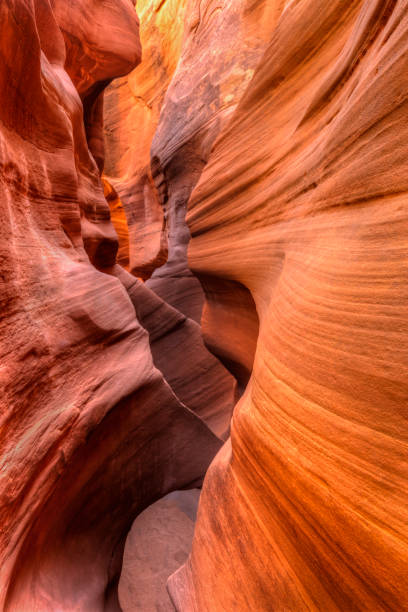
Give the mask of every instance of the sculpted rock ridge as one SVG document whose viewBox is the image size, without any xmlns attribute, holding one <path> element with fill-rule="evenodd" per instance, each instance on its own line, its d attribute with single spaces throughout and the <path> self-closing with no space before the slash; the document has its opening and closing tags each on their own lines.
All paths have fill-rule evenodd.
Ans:
<svg viewBox="0 0 408 612">
<path fill-rule="evenodd" d="M 172 596 L 180 610 L 326 610 L 407 610 L 408 547 L 407 542 L 408 506 L 407 422 L 408 390 L 407 232 L 408 228 L 406 146 L 408 42 L 408 5 L 405 1 L 289 2 L 280 16 L 261 61 L 229 124 L 222 130 L 190 200 L 187 220 L 192 236 L 189 251 L 189 266 L 198 276 L 215 277 L 228 293 L 229 281 L 239 282 L 251 292 L 259 317 L 259 334 L 251 379 L 244 395 L 234 411 L 231 438 L 211 466 L 202 493 L 191 559 L 171 581 Z"/>
<path fill-rule="evenodd" d="M 163 312 L 162 329 L 149 310 L 149 295 L 139 307 L 146 318 L 155 343 L 165 355 L 170 331 L 177 345 L 187 333 L 192 355 L 182 373 L 197 389 L 197 396 L 181 388 L 174 371 L 160 360 L 160 350 L 153 361 L 148 332 L 138 321 L 125 271 L 116 273 L 117 240 L 99 175 L 103 165 L 103 90 L 110 80 L 129 71 L 140 59 L 138 19 L 129 0 L 77 1 L 69 4 L 63 0 L 7 0 L 0 5 L 0 79 L 2 102 L 0 109 L 0 181 L 2 216 L 0 256 L 1 267 L 0 374 L 1 383 L 0 478 L 0 609 L 13 611 L 98 610 L 118 609 L 117 588 L 125 537 L 138 513 L 171 490 L 199 486 L 211 460 L 222 444 L 208 426 L 225 436 L 234 400 L 235 380 L 205 348 L 195 328 L 182 314 Z M 104 189 L 111 201 L 118 198 L 107 184 Z M 168 382 L 184 392 L 181 401 Z M 199 392 L 208 388 L 209 406 Z M 196 370 L 207 371 L 201 383 Z M 172 319 L 177 319 L 178 331 L 171 329 Z"/>
<path fill-rule="evenodd" d="M 0 610 L 7 612 L 115 612 L 163 605 L 181 612 L 352 612 L 408 611 L 408 309 L 407 108 L 408 92 L 408 4 L 407 0 L 140 0 L 47 0 L 1 0 L 0 5 L 0 422 Z M 161 574 L 157 592 L 135 593 L 134 585 L 153 584 L 155 570 Z M 202 487 L 191 553 L 185 562 L 192 535 L 196 502 Z M 167 572 L 171 604 L 164 589 L 167 551 L 171 551 Z"/>
</svg>

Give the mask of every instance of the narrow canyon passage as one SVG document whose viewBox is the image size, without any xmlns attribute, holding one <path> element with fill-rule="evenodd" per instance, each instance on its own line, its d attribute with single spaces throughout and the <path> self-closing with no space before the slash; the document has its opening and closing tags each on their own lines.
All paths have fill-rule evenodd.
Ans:
<svg viewBox="0 0 408 612">
<path fill-rule="evenodd" d="M 408 215 L 407 198 L 408 0 L 117 0 L 0 0 L 0 555 L 0 612 L 352 612 L 408 612 Z"/>
</svg>

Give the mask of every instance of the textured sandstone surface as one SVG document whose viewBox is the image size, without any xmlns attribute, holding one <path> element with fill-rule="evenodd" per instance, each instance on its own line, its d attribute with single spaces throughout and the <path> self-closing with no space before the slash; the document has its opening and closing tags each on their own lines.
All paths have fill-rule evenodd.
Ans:
<svg viewBox="0 0 408 612">
<path fill-rule="evenodd" d="M 175 489 L 200 485 L 205 470 L 221 443 L 202 420 L 181 403 L 153 363 L 147 331 L 139 324 L 131 301 L 121 281 L 106 273 L 115 262 L 118 245 L 99 175 L 103 158 L 101 112 L 103 86 L 114 76 L 127 73 L 140 59 L 138 21 L 132 4 L 126 0 L 81 1 L 9 0 L 0 3 L 0 195 L 2 221 L 0 229 L 0 415 L 0 609 L 15 612 L 96 611 L 117 609 L 117 585 L 125 536 L 136 515 L 152 502 Z"/>
<path fill-rule="evenodd" d="M 118 249 L 116 258 L 116 262 L 126 269 L 129 269 L 130 258 L 129 229 L 126 213 L 122 202 L 118 194 L 114 188 L 104 176 L 102 176 L 102 185 L 103 183 L 104 196 L 108 203 L 110 211 L 111 220 L 117 235 L 118 243 Z"/>
<path fill-rule="evenodd" d="M 237 398 L 236 391 L 236 380 L 216 358 L 209 352 L 204 343 L 199 325 L 163 300 L 142 282 L 116 266 L 114 273 L 124 285 L 135 308 L 138 320 L 148 332 L 153 361 L 180 400 L 206 422 L 209 428 L 221 439 L 228 437 L 232 411 Z"/>
<path fill-rule="evenodd" d="M 284 5 L 283 0 L 259 0 L 255 2 L 246 0 L 190 0 L 186 14 L 185 34 L 180 59 L 164 100 L 159 122 L 151 147 L 152 171 L 162 204 L 166 211 L 168 239 L 168 259 L 165 265 L 155 271 L 147 284 L 162 297 L 197 320 L 201 318 L 204 299 L 200 286 L 188 270 L 187 249 L 190 233 L 185 220 L 188 199 L 207 161 L 213 144 L 220 131 L 229 119 L 252 77 L 255 68 L 266 46 L 269 36 Z M 207 315 L 201 320 L 206 341 L 221 359 L 231 352 L 231 344 L 237 348 L 237 362 L 233 367 L 243 382 L 248 380 L 247 365 L 252 366 L 257 330 L 257 318 L 253 306 L 249 316 L 256 335 L 247 342 L 244 350 L 247 355 L 243 364 L 239 339 L 228 341 L 228 332 L 220 339 L 219 330 L 214 329 L 208 316 L 210 305 L 209 301 L 205 305 Z M 228 305 L 233 321 L 240 321 L 243 305 L 230 300 Z M 245 298 L 243 303 L 252 302 L 252 298 Z M 246 289 L 241 289 L 240 296 L 244 295 Z M 229 323 L 225 320 L 226 330 Z"/>
<path fill-rule="evenodd" d="M 0 610 L 7 612 L 110 612 L 177 608 L 178 612 L 352 612 L 399 612 L 408 610 L 408 309 L 408 225 L 407 198 L 408 2 L 399 0 L 138 0 L 141 30 L 132 0 L 0 0 Z M 186 562 L 194 519 L 178 494 L 151 506 L 172 491 L 201 487 L 207 466 L 191 554 Z M 126 537 L 132 525 L 119 590 L 118 585 Z M 232 406 L 242 392 L 230 425 Z"/>
<path fill-rule="evenodd" d="M 189 233 L 185 220 L 188 198 L 201 173 L 217 135 L 228 120 L 251 78 L 284 5 L 283 0 L 223 0 L 169 0 L 155 4 L 144 0 L 138 3 L 143 51 L 143 62 L 128 76 L 118 80 L 109 87 L 105 99 L 105 138 L 107 149 L 105 172 L 121 198 L 128 222 L 130 271 L 143 278 L 154 275 L 147 283 L 161 298 L 197 322 L 201 322 L 204 298 L 201 286 L 188 269 L 186 257 Z M 242 349 L 242 338 L 230 338 L 227 332 L 221 340 L 212 322 L 209 299 L 205 305 L 205 315 L 202 320 L 204 337 L 211 349 L 246 383 L 252 366 L 258 326 L 256 311 L 251 297 L 244 288 L 237 287 L 238 301 L 231 300 L 222 308 L 231 314 L 225 321 L 225 328 L 242 319 L 243 312 L 249 317 L 251 330 Z M 213 305 L 222 304 L 222 294 Z M 215 285 L 211 290 L 212 295 L 218 290 Z"/>
<path fill-rule="evenodd" d="M 404 0 L 333 2 L 301 0 L 287 3 L 248 89 L 217 142 L 191 200 L 188 222 L 193 237 L 188 255 L 191 268 L 200 275 L 241 283 L 251 292 L 261 321 L 252 378 L 234 413 L 231 438 L 210 467 L 202 494 L 191 559 L 171 580 L 171 593 L 179 611 L 272 610 L 357 610 L 396 611 L 408 609 L 408 557 L 407 534 L 408 517 L 407 412 L 408 401 L 407 214 L 408 6 Z"/>
<path fill-rule="evenodd" d="M 167 242 L 163 210 L 151 176 L 150 163 L 150 147 L 157 125 L 164 96 L 179 58 L 184 29 L 184 20 L 186 0 L 137 0 L 137 11 L 141 21 L 140 35 L 143 51 L 141 63 L 127 76 L 112 83 L 105 93 L 105 139 L 106 147 L 105 170 L 112 185 L 116 188 L 125 208 L 129 228 L 130 242 L 130 271 L 143 278 L 148 278 L 155 268 L 167 260 Z"/>
</svg>

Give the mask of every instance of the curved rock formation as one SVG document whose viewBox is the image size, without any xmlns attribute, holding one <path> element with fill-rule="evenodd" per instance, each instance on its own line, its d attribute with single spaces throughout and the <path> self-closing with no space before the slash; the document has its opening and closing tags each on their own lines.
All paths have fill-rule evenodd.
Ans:
<svg viewBox="0 0 408 612">
<path fill-rule="evenodd" d="M 191 560 L 170 582 L 171 593 L 179 611 L 272 610 L 357 610 L 396 611 L 408 609 L 408 557 L 407 534 L 408 515 L 407 416 L 408 395 L 407 258 L 407 189 L 408 12 L 405 0 L 333 2 L 301 0 L 287 3 L 257 70 L 230 123 L 220 135 L 191 200 L 188 221 L 192 236 L 188 262 L 195 273 L 241 283 L 251 291 L 259 314 L 260 329 L 252 377 L 245 394 L 234 411 L 231 442 L 225 445 L 209 470 L 202 495 Z"/>
<path fill-rule="evenodd" d="M 400 612 L 408 609 L 408 429 L 407 194 L 408 0 L 139 0 L 145 57 L 141 65 L 138 20 L 131 0 L 4 0 L 0 1 L 0 212 L 0 610 L 7 612 L 119 612 L 117 587 L 126 535 L 138 514 L 171 491 L 200 487 L 207 468 L 190 559 L 168 581 L 169 592 L 178 612 L 304 612 Z M 234 410 L 230 438 L 224 443 L 237 390 L 243 394 Z M 124 78 L 111 87 L 104 110 L 104 89 L 116 75 Z M 165 259 L 167 231 L 169 260 L 142 283 Z M 103 184 L 104 144 L 109 148 Z M 104 143 L 103 115 L 109 119 Z"/>
<path fill-rule="evenodd" d="M 199 325 L 168 304 L 139 280 L 122 270 L 120 266 L 116 266 L 114 273 L 124 285 L 135 308 L 138 319 L 149 334 L 149 338 L 154 364 L 161 372 L 179 399 L 206 422 L 208 426 L 220 439 L 228 438 L 232 412 L 236 399 L 236 381 L 215 357 L 205 347 Z"/>
<path fill-rule="evenodd" d="M 150 147 L 157 125 L 164 96 L 178 61 L 182 43 L 186 0 L 138 0 L 137 9 L 141 22 L 140 34 L 143 50 L 142 63 L 127 76 L 117 80 L 107 89 L 105 97 L 105 138 L 106 146 L 105 171 L 111 184 L 115 187 L 123 203 L 128 221 L 130 241 L 130 271 L 141 278 L 148 278 L 156 267 L 164 263 L 167 257 L 167 241 L 163 210 L 151 176 L 150 163 Z"/>
<path fill-rule="evenodd" d="M 213 144 L 220 131 L 229 119 L 252 76 L 283 6 L 282 0 L 261 0 L 254 2 L 231 0 L 193 0 L 188 7 L 183 48 L 178 65 L 165 97 L 157 129 L 152 144 L 152 171 L 166 213 L 168 229 L 168 259 L 165 265 L 155 271 L 147 284 L 164 299 L 196 320 L 201 319 L 204 296 L 199 285 L 188 269 L 187 251 L 190 235 L 185 219 L 188 199 L 207 161 Z M 210 323 L 211 317 L 206 316 L 202 319 L 204 338 L 223 360 L 232 348 L 220 344 L 219 335 Z M 245 349 L 249 357 L 233 368 L 245 384 L 248 379 L 247 365 L 252 366 L 253 354 L 257 333 Z M 228 306 L 235 322 L 241 317 L 242 307 L 230 301 Z M 252 303 L 252 297 L 244 296 L 246 290 L 237 290 L 246 305 Z M 255 310 L 251 305 L 251 319 L 257 332 L 257 318 Z M 217 290 L 215 284 L 210 290 L 213 295 Z M 242 351 L 234 340 L 238 354 Z M 207 277 L 206 282 L 209 289 L 211 279 Z M 207 301 L 206 314 L 210 311 Z"/>
<path fill-rule="evenodd" d="M 147 333 L 138 322 L 132 303 L 119 280 L 101 271 L 108 271 L 115 262 L 118 245 L 98 172 L 104 155 L 101 146 L 101 90 L 113 75 L 126 73 L 139 59 L 138 20 L 128 0 L 79 1 L 68 4 L 62 1 L 8 0 L 0 3 L 0 148 L 1 264 L 0 377 L 1 428 L 0 433 L 0 609 L 14 612 L 117 609 L 116 583 L 119 576 L 124 539 L 136 514 L 171 490 L 200 485 L 205 470 L 221 443 L 204 422 L 180 402 L 153 363 Z"/>
<path fill-rule="evenodd" d="M 128 269 L 129 267 L 129 254 L 130 250 L 129 237 L 129 229 L 125 210 L 122 202 L 117 192 L 109 182 L 104 175 L 102 177 L 102 181 L 105 199 L 106 199 L 109 205 L 111 220 L 117 234 L 118 242 L 118 250 L 116 260 L 123 268 Z"/>
<path fill-rule="evenodd" d="M 254 300 L 249 290 L 240 283 L 223 278 L 221 281 L 214 276 L 207 276 L 200 274 L 200 280 L 205 292 L 205 301 L 201 320 L 203 339 L 206 345 L 220 360 L 234 376 L 238 382 L 238 391 L 241 396 L 249 380 L 252 370 L 259 331 L 259 321 Z"/>
</svg>

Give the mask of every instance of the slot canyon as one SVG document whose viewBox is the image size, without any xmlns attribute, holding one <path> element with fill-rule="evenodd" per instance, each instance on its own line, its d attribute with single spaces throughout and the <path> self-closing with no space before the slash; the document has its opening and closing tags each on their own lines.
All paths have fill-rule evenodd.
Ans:
<svg viewBox="0 0 408 612">
<path fill-rule="evenodd" d="M 408 0 L 0 0 L 0 612 L 408 612 Z"/>
</svg>

